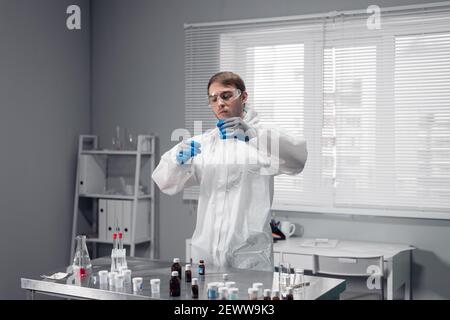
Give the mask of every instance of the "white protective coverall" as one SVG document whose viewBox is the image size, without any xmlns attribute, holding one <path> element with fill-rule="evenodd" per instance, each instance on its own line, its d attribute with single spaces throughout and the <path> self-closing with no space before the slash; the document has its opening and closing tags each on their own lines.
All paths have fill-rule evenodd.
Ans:
<svg viewBox="0 0 450 320">
<path fill-rule="evenodd" d="M 185 187 L 200 184 L 196 227 L 191 240 L 191 255 L 195 263 L 202 259 L 208 264 L 267 271 L 273 271 L 272 235 L 270 225 L 270 210 L 273 197 L 273 176 L 280 174 L 298 174 L 303 170 L 307 157 L 306 141 L 276 129 L 263 126 L 259 122 L 257 113 L 252 109 L 248 109 L 243 119 L 248 125 L 256 129 L 256 137 L 247 142 L 231 139 L 221 140 L 218 127 L 192 138 L 201 143 L 201 153 L 181 165 L 176 162 L 177 145 L 163 155 L 152 177 L 163 193 L 171 195 L 176 194 Z M 261 148 L 262 141 L 267 146 L 267 140 L 271 143 L 270 147 Z M 273 146 L 278 140 L 278 153 Z"/>
</svg>

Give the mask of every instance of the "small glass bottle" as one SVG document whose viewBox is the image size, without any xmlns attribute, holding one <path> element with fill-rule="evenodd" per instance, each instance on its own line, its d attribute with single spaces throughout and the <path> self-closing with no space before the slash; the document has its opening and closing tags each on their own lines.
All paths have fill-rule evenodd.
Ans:
<svg viewBox="0 0 450 320">
<path fill-rule="evenodd" d="M 279 290 L 277 289 L 273 289 L 272 296 L 272 300 L 280 300 L 279 294 Z"/>
<path fill-rule="evenodd" d="M 257 297 L 258 299 L 262 299 L 263 297 L 263 283 L 257 282 L 259 283 L 253 283 L 252 287 L 256 289 L 257 289 Z"/>
<path fill-rule="evenodd" d="M 216 299 L 217 297 L 217 284 L 215 283 L 208 283 L 207 287 L 208 289 L 207 293 L 208 297 L 208 299 Z"/>
<path fill-rule="evenodd" d="M 264 292 L 264 296 L 263 300 L 271 300 L 271 290 L 269 289 L 265 289 Z"/>
<path fill-rule="evenodd" d="M 194 299 L 198 299 L 198 280 L 197 278 L 193 278 L 192 281 L 192 287 L 191 285 L 192 293 L 192 298 Z"/>
<path fill-rule="evenodd" d="M 228 296 L 228 288 L 224 286 L 222 286 L 218 288 L 218 299 L 221 300 L 227 300 Z"/>
<path fill-rule="evenodd" d="M 227 275 L 226 273 L 222 275 L 223 281 L 226 282 L 227 282 L 229 278 L 228 273 Z"/>
<path fill-rule="evenodd" d="M 200 260 L 199 263 L 198 270 L 198 274 L 203 276 L 204 274 L 205 276 L 205 267 L 204 260 Z"/>
<path fill-rule="evenodd" d="M 286 294 L 284 300 L 294 300 L 293 292 L 293 288 L 291 287 L 286 287 Z"/>
<path fill-rule="evenodd" d="M 238 300 L 239 298 L 239 289 L 234 287 L 233 288 L 229 288 L 228 291 L 228 300 Z"/>
<path fill-rule="evenodd" d="M 190 264 L 186 264 L 185 269 L 185 281 L 189 283 L 192 279 L 192 275 L 191 266 Z"/>
<path fill-rule="evenodd" d="M 258 289 L 256 288 L 248 288 L 248 294 L 249 300 L 258 300 Z"/>
<path fill-rule="evenodd" d="M 180 280 L 179 278 L 178 271 L 172 271 L 170 282 L 170 296 L 175 297 L 181 296 L 180 295 Z"/>
<path fill-rule="evenodd" d="M 182 268 L 180 264 L 180 259 L 178 258 L 174 258 L 173 261 L 173 263 L 171 267 L 171 272 L 176 271 L 178 272 L 178 276 L 181 281 L 182 277 L 181 276 Z"/>
</svg>

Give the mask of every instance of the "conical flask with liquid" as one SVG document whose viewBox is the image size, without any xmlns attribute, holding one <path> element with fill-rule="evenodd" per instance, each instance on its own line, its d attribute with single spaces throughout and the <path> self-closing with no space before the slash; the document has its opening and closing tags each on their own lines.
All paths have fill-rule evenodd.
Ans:
<svg viewBox="0 0 450 320">
<path fill-rule="evenodd" d="M 92 274 L 92 266 L 86 244 L 86 236 L 82 235 L 76 236 L 77 245 L 73 263 L 72 268 L 73 266 L 73 271 L 75 275 L 81 277 L 79 278 L 84 278 Z"/>
</svg>

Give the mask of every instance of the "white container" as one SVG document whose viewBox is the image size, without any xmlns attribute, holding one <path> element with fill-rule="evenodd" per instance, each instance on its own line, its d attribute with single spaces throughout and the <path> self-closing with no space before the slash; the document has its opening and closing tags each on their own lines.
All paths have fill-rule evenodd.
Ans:
<svg viewBox="0 0 450 320">
<path fill-rule="evenodd" d="M 121 274 L 117 274 L 115 277 L 115 288 L 118 289 L 122 289 L 124 285 L 124 276 Z"/>
<path fill-rule="evenodd" d="M 228 300 L 238 300 L 239 298 L 239 290 L 240 289 L 232 287 L 234 288 L 229 288 L 228 293 Z"/>
<path fill-rule="evenodd" d="M 249 300 L 257 300 L 258 296 L 258 289 L 256 288 L 248 288 L 248 296 Z"/>
<path fill-rule="evenodd" d="M 115 278 L 118 273 L 114 271 L 113 272 L 109 272 L 108 275 L 108 279 L 109 285 L 110 287 L 114 287 L 115 285 Z"/>
<path fill-rule="evenodd" d="M 160 279 L 151 279 L 150 281 L 151 289 L 151 293 L 153 294 L 160 293 Z"/>
<path fill-rule="evenodd" d="M 236 286 L 236 282 L 232 281 L 227 281 L 226 283 L 225 281 L 225 286 L 228 288 L 232 288 Z"/>
<path fill-rule="evenodd" d="M 100 286 L 101 285 L 103 286 L 108 284 L 108 271 L 106 270 L 102 270 L 98 272 Z"/>
<path fill-rule="evenodd" d="M 120 266 L 119 269 L 119 274 L 123 275 L 123 273 L 126 269 L 127 271 L 127 266 Z"/>
<path fill-rule="evenodd" d="M 123 270 L 124 281 L 124 285 L 131 285 L 131 270 L 127 269 L 125 270 Z"/>
<path fill-rule="evenodd" d="M 136 277 L 132 279 L 133 286 L 133 290 L 134 292 L 138 292 L 138 291 L 142 290 L 143 278 L 141 277 Z"/>
<path fill-rule="evenodd" d="M 228 296 L 228 288 L 224 286 L 218 288 L 218 299 L 221 300 L 227 300 Z"/>
<path fill-rule="evenodd" d="M 253 283 L 253 286 L 252 287 L 258 290 L 257 293 L 258 300 L 259 299 L 263 297 L 263 283 Z"/>
</svg>

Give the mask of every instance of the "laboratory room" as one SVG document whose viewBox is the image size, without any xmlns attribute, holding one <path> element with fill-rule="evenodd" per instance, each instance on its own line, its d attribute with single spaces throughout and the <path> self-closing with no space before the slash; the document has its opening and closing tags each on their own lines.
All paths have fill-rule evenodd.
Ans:
<svg viewBox="0 0 450 320">
<path fill-rule="evenodd" d="M 0 160 L 0 300 L 144 300 L 175 318 L 190 315 L 209 317 L 249 314 L 276 317 L 312 300 L 386 300 L 450 300 L 450 1 L 402 0 L 54 0 L 0 0 L 0 138 L 2 149 Z M 260 306 L 256 309 L 220 309 L 227 304 L 240 307 Z"/>
</svg>

